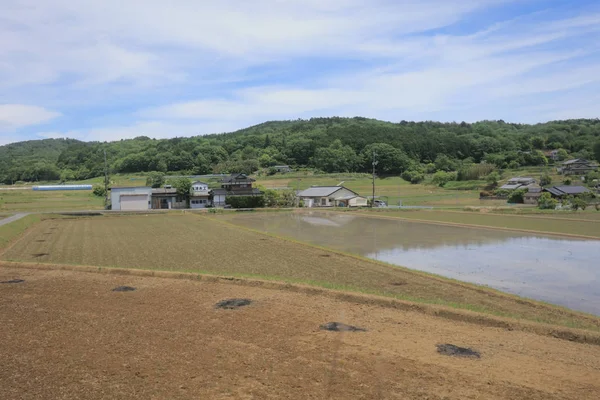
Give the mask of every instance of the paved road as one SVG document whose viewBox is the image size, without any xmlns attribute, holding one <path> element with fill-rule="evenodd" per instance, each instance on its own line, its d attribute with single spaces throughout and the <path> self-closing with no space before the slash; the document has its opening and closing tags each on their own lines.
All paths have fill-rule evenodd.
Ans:
<svg viewBox="0 0 600 400">
<path fill-rule="evenodd" d="M 19 213 L 7 218 L 3 219 L 0 220 L 0 226 L 2 226 L 20 219 L 28 215 L 28 213 Z"/>
</svg>

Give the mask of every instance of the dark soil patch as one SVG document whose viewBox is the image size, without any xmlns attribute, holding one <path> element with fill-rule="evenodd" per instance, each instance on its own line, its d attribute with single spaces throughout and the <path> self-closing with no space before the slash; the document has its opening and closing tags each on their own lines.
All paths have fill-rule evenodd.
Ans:
<svg viewBox="0 0 600 400">
<path fill-rule="evenodd" d="M 22 283 L 26 281 L 22 279 L 12 279 L 14 280 L 4 281 L 0 281 L 0 284 L 13 284 Z"/>
<path fill-rule="evenodd" d="M 396 282 L 391 282 L 390 285 L 393 286 L 402 286 L 407 284 L 407 282 L 405 281 L 394 281 Z"/>
<path fill-rule="evenodd" d="M 126 292 L 135 291 L 136 289 L 136 288 L 128 286 L 120 286 L 113 289 L 112 290 L 112 291 L 117 292 Z"/>
<path fill-rule="evenodd" d="M 35 240 L 37 241 L 35 242 L 42 243 L 46 242 L 46 240 Z"/>
<path fill-rule="evenodd" d="M 320 257 L 331 257 L 331 255 L 329 254 L 321 254 Z"/>
<path fill-rule="evenodd" d="M 249 299 L 226 299 L 228 300 L 223 300 L 219 302 L 215 305 L 215 308 L 220 309 L 236 309 L 245 306 L 250 305 L 252 301 Z"/>
<path fill-rule="evenodd" d="M 41 257 L 51 255 L 48 253 L 32 253 L 34 254 L 30 254 L 34 257 L 39 258 Z"/>
<path fill-rule="evenodd" d="M 320 329 L 323 330 L 341 332 L 366 332 L 366 329 L 358 327 L 337 322 L 330 322 L 320 326 Z"/>
<path fill-rule="evenodd" d="M 438 353 L 449 356 L 479 358 L 481 357 L 480 353 L 472 349 L 468 348 L 459 347 L 455 345 L 449 344 L 438 344 L 437 349 Z"/>
</svg>

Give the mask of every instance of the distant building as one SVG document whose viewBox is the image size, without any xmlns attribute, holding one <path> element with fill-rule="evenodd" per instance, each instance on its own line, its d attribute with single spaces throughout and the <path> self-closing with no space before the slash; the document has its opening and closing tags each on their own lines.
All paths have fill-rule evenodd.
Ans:
<svg viewBox="0 0 600 400">
<path fill-rule="evenodd" d="M 500 189 L 511 190 L 521 189 L 526 188 L 530 185 L 535 185 L 537 181 L 533 178 L 529 177 L 515 177 L 510 179 L 509 179 L 507 183 L 501 186 Z"/>
<path fill-rule="evenodd" d="M 528 192 L 524 194 L 523 198 L 524 200 L 524 204 L 532 204 L 537 205 L 538 203 L 539 198 L 542 194 L 543 188 L 538 185 L 533 184 L 528 186 Z"/>
<path fill-rule="evenodd" d="M 288 165 L 277 165 L 272 167 L 273 168 L 279 173 L 288 173 L 292 171 L 291 167 Z"/>
<path fill-rule="evenodd" d="M 177 189 L 170 187 L 166 187 L 164 188 L 152 189 L 152 209 L 187 209 L 187 202 L 185 197 L 177 193 Z"/>
<path fill-rule="evenodd" d="M 152 188 L 148 187 L 114 187 L 110 189 L 111 207 L 112 210 L 128 211 L 139 211 L 151 209 Z"/>
<path fill-rule="evenodd" d="M 587 194 L 592 193 L 588 188 L 581 186 L 562 185 L 564 186 L 554 186 L 549 188 L 545 188 L 544 191 L 550 193 L 553 198 L 561 199 L 570 196 L 578 196 Z"/>
<path fill-rule="evenodd" d="M 211 205 L 210 194 L 207 183 L 198 181 L 192 183 L 192 190 L 190 198 L 190 209 L 199 209 L 208 207 Z"/>
<path fill-rule="evenodd" d="M 355 192 L 342 186 L 314 186 L 298 193 L 298 197 L 303 201 L 305 207 L 350 207 L 367 206 L 368 202 L 367 198 L 361 196 Z"/>
<path fill-rule="evenodd" d="M 598 170 L 598 165 L 594 163 L 584 159 L 573 159 L 564 162 L 557 170 L 560 173 L 566 175 L 584 175 L 589 172 Z"/>
<path fill-rule="evenodd" d="M 236 173 L 225 177 L 221 180 L 221 189 L 214 189 L 210 192 L 212 197 L 212 204 L 216 207 L 222 207 L 226 205 L 226 198 L 232 196 L 260 196 L 263 194 L 259 189 L 251 187 L 255 181 L 255 180 L 242 173 Z"/>
</svg>

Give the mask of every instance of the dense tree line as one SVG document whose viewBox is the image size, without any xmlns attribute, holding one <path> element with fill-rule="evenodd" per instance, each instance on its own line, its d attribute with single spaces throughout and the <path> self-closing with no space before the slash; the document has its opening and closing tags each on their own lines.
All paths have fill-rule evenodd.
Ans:
<svg viewBox="0 0 600 400">
<path fill-rule="evenodd" d="M 0 147 L 0 181 L 7 183 L 18 181 L 64 180 L 80 180 L 103 175 L 105 150 L 108 156 L 112 173 L 160 172 L 176 172 L 196 174 L 239 172 L 250 173 L 279 164 L 288 164 L 296 168 L 308 167 L 327 172 L 369 172 L 372 167 L 373 152 L 377 155 L 377 173 L 400 175 L 411 181 L 419 181 L 425 173 L 459 171 L 469 165 L 485 162 L 503 168 L 531 165 L 545 165 L 549 162 L 544 153 L 550 150 L 559 150 L 560 157 L 574 157 L 600 160 L 600 119 L 587 119 L 556 121 L 534 125 L 506 123 L 502 121 L 485 121 L 474 123 L 406 122 L 392 123 L 363 118 L 344 118 L 334 117 L 305 120 L 268 122 L 232 133 L 159 140 L 143 137 L 106 143 L 58 139 L 16 143 Z"/>
</svg>

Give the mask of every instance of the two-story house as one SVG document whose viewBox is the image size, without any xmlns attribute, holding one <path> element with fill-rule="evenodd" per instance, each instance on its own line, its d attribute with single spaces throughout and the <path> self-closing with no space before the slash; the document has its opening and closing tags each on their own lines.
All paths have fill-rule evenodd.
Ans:
<svg viewBox="0 0 600 400">
<path fill-rule="evenodd" d="M 559 173 L 566 175 L 584 175 L 589 172 L 598 170 L 598 165 L 594 163 L 584 159 L 573 159 L 564 162 L 561 167 L 557 169 Z"/>
<path fill-rule="evenodd" d="M 259 196 L 263 194 L 259 189 L 253 187 L 253 183 L 255 180 L 242 173 L 235 173 L 223 178 L 221 182 L 221 189 L 212 189 L 212 202 L 215 207 L 222 207 L 226 205 L 225 201 L 226 197 L 235 196 Z"/>
<path fill-rule="evenodd" d="M 210 198 L 210 192 L 207 183 L 198 181 L 192 183 L 191 193 L 190 200 L 190 208 L 195 209 L 204 208 L 208 207 L 211 203 Z"/>
</svg>

